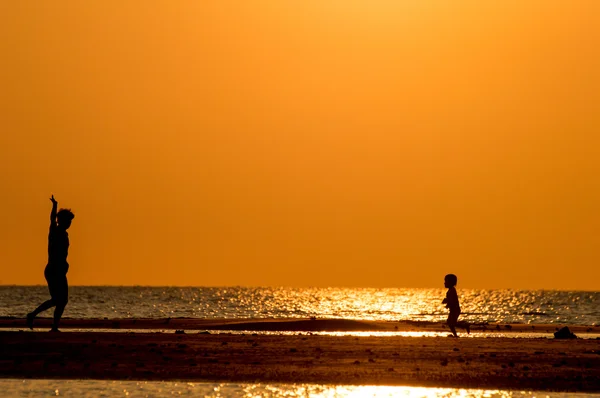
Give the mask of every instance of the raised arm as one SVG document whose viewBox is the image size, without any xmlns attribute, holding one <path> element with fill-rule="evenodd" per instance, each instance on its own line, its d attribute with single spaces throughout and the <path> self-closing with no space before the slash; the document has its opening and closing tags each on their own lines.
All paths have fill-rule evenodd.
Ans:
<svg viewBox="0 0 600 398">
<path fill-rule="evenodd" d="M 50 217 L 50 225 L 52 226 L 56 225 L 57 209 L 58 202 L 55 200 L 53 194 L 50 199 L 52 202 L 52 209 Z"/>
</svg>

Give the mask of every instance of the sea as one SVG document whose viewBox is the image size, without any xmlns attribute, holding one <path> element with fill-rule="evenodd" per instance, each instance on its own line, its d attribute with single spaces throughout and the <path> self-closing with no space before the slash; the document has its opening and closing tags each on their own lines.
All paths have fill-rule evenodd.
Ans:
<svg viewBox="0 0 600 398">
<path fill-rule="evenodd" d="M 213 319 L 222 318 L 306 318 L 310 317 L 340 319 L 395 321 L 430 321 L 437 322 L 445 320 L 447 311 L 441 302 L 445 296 L 445 289 L 385 288 L 337 288 L 241 287 L 156 287 L 134 286 L 70 286 L 69 291 L 69 302 L 63 317 L 76 318 L 175 318 L 179 317 Z M 498 322 L 503 323 L 585 325 L 600 325 L 600 291 L 514 290 L 484 290 L 458 289 L 462 313 L 461 318 L 472 323 Z M 0 317 L 23 317 L 41 303 L 49 298 L 46 286 L 6 286 L 0 286 Z"/>
</svg>

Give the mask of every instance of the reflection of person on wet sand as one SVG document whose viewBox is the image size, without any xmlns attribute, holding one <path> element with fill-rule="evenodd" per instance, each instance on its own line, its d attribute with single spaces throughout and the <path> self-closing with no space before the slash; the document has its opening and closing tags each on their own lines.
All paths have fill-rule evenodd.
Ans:
<svg viewBox="0 0 600 398">
<path fill-rule="evenodd" d="M 58 332 L 58 327 L 60 320 L 68 301 L 68 285 L 66 276 L 69 266 L 67 260 L 69 244 L 69 240 L 67 230 L 70 226 L 74 215 L 69 209 L 61 209 L 57 213 L 57 207 L 58 203 L 53 196 L 49 199 L 52 201 L 52 209 L 50 217 L 50 226 L 48 240 L 48 263 L 45 269 L 44 274 L 47 281 L 51 299 L 44 302 L 36 309 L 27 315 L 27 324 L 32 330 L 35 317 L 40 313 L 50 308 L 55 307 L 54 316 L 54 322 L 51 331 Z"/>
<path fill-rule="evenodd" d="M 444 279 L 444 285 L 448 290 L 445 298 L 442 302 L 442 304 L 446 304 L 446 308 L 450 310 L 447 323 L 452 333 L 449 337 L 458 337 L 456 330 L 456 325 L 466 329 L 467 333 L 470 333 L 470 325 L 466 322 L 457 322 L 459 316 L 461 312 L 457 293 L 455 287 L 457 283 L 457 277 L 453 274 L 447 274 Z"/>
</svg>

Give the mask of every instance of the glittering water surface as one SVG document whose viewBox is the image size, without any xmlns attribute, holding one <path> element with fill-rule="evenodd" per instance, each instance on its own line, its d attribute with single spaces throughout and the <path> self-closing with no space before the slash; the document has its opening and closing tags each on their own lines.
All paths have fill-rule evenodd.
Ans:
<svg viewBox="0 0 600 398">
<path fill-rule="evenodd" d="M 380 289 L 358 288 L 251 288 L 239 287 L 217 288 L 195 287 L 95 287 L 75 286 L 70 288 L 70 300 L 64 317 L 83 318 L 120 318 L 125 317 L 148 318 L 179 317 L 218 318 L 303 318 L 314 316 L 325 318 L 340 318 L 370 320 L 395 320 L 442 321 L 448 312 L 441 303 L 445 295 L 444 289 Z M 478 290 L 458 289 L 464 318 L 472 322 L 549 323 L 594 325 L 600 324 L 600 292 L 492 290 Z M 21 317 L 48 298 L 47 288 L 43 286 L 0 286 L 0 316 Z"/>
<path fill-rule="evenodd" d="M 8 379 L 0 381 L 0 387 L 6 397 L 72 396 L 77 397 L 152 397 L 175 396 L 216 397 L 243 397 L 247 398 L 270 397 L 321 397 L 325 398 L 346 397 L 381 397 L 432 398 L 436 397 L 457 398 L 476 397 L 480 398 L 539 397 L 566 397 L 571 398 L 594 397 L 599 398 L 600 394 L 593 394 L 490 390 L 384 386 L 360 386 L 297 384 L 243 384 L 227 383 L 223 384 L 205 383 L 125 381 L 65 380 L 25 380 Z"/>
</svg>

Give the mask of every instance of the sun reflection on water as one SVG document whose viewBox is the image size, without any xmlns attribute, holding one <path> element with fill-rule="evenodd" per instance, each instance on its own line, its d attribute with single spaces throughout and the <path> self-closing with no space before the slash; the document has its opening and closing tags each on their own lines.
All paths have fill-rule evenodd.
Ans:
<svg viewBox="0 0 600 398">
<path fill-rule="evenodd" d="M 261 398 L 271 397 L 276 398 L 288 397 L 319 398 L 397 397 L 412 398 L 468 398 L 557 397 L 579 398 L 586 397 L 600 397 L 600 394 L 520 391 L 446 388 L 395 386 L 360 386 L 304 384 L 252 384 L 189 382 L 120 381 L 110 380 L 34 380 L 0 379 L 0 388 L 5 396 L 16 397 L 43 396 L 69 396 L 86 397 L 109 396 L 148 397 L 174 395 L 183 396 L 226 398 L 230 397 Z"/>
<path fill-rule="evenodd" d="M 349 398 L 382 397 L 429 398 L 436 398 L 445 397 L 449 398 L 472 397 L 488 398 L 513 397 L 520 396 L 508 391 L 452 389 L 444 388 L 408 387 L 382 386 L 333 386 L 304 385 L 297 386 L 292 390 L 288 387 L 262 387 L 250 386 L 245 389 L 243 397 L 248 398 L 255 398 L 268 396 L 275 397 L 294 397 L 335 398 L 342 397 Z"/>
</svg>

